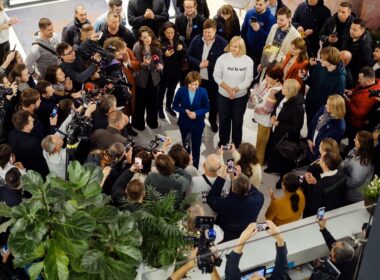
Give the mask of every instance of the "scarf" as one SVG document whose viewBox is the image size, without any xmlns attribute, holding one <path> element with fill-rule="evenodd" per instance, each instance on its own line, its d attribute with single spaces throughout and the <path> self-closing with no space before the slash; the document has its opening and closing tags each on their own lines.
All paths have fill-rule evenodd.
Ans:
<svg viewBox="0 0 380 280">
<path fill-rule="evenodd" d="M 186 39 L 189 40 L 190 40 L 190 37 L 192 32 L 193 24 L 193 20 L 197 15 L 197 10 L 195 10 L 195 11 L 192 15 L 186 16 L 187 20 L 188 20 L 186 30 Z"/>
<path fill-rule="evenodd" d="M 318 131 L 329 122 L 332 118 L 331 114 L 327 112 L 326 108 L 324 112 L 319 118 L 318 121 L 316 128 L 317 132 Z"/>
</svg>

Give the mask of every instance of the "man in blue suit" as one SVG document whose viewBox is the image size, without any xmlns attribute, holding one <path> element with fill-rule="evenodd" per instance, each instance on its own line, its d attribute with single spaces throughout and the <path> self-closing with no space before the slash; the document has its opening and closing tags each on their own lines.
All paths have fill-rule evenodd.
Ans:
<svg viewBox="0 0 380 280">
<path fill-rule="evenodd" d="M 205 115 L 209 110 L 209 104 L 208 95 L 206 89 L 199 87 L 201 80 L 200 72 L 192 71 L 185 76 L 185 86 L 179 88 L 173 102 L 173 109 L 179 113 L 178 123 L 180 130 L 183 144 L 185 145 L 187 141 L 187 136 L 191 134 L 191 145 L 194 167 L 198 168 L 199 164 L 200 150 L 203 132 L 205 125 L 204 121 Z"/>
</svg>

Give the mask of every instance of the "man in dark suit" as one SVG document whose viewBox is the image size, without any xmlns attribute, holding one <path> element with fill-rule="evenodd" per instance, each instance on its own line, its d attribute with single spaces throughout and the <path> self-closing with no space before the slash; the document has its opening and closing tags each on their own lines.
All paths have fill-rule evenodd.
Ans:
<svg viewBox="0 0 380 280">
<path fill-rule="evenodd" d="M 224 232 L 224 237 L 223 242 L 224 242 L 238 238 L 245 228 L 251 223 L 255 222 L 262 207 L 264 200 L 263 194 L 258 191 L 254 186 L 251 186 L 249 178 L 243 174 L 238 174 L 232 181 L 231 191 L 226 198 L 221 196 L 223 184 L 212 187 L 207 197 L 207 203 L 217 214 L 216 224 L 222 228 Z"/>
<path fill-rule="evenodd" d="M 48 167 L 44 158 L 40 141 L 34 136 L 30 133 L 33 129 L 34 120 L 32 116 L 29 111 L 20 110 L 13 115 L 12 120 L 15 129 L 11 131 L 8 137 L 8 141 L 18 161 L 22 163 L 26 169 L 30 169 L 40 173 L 44 177 L 49 173 Z"/>
<path fill-rule="evenodd" d="M 210 104 L 209 120 L 212 131 L 216 133 L 218 131 L 217 118 L 217 102 L 218 86 L 214 80 L 213 75 L 216 60 L 224 53 L 224 49 L 228 43 L 224 38 L 216 34 L 216 29 L 217 25 L 215 21 L 211 19 L 207 19 L 203 24 L 203 36 L 200 34 L 193 38 L 187 51 L 187 58 L 191 69 L 200 72 L 202 80 L 202 86 L 206 88 L 208 93 Z"/>
<path fill-rule="evenodd" d="M 346 184 L 345 177 L 342 171 L 338 169 L 341 163 L 341 158 L 338 153 L 330 152 L 323 155 L 320 159 L 320 165 L 323 171 L 321 175 L 321 179 L 317 181 L 311 173 L 306 173 L 305 178 L 306 184 L 304 188 L 304 192 L 306 201 L 303 217 L 308 217 L 316 214 L 319 207 L 326 207 L 326 211 L 332 210 L 341 207 L 345 205 L 345 194 Z"/>
</svg>

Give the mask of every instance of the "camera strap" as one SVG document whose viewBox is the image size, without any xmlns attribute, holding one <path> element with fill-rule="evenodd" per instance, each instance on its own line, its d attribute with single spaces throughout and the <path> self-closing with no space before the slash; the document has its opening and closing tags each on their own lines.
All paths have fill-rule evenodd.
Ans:
<svg viewBox="0 0 380 280">
<path fill-rule="evenodd" d="M 207 184 L 212 188 L 213 187 L 213 183 L 212 185 L 211 183 L 205 174 L 202 175 L 202 176 Z"/>
</svg>

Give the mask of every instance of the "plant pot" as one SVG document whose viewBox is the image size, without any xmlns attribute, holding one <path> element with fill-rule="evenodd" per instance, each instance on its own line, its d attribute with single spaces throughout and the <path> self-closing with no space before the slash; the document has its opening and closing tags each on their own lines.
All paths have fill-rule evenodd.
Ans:
<svg viewBox="0 0 380 280">
<path fill-rule="evenodd" d="M 141 264 L 138 270 L 138 273 L 135 279 L 136 280 L 150 280 L 167 279 L 171 276 L 174 271 L 175 267 L 175 264 L 165 268 L 154 268 L 150 267 L 145 264 Z"/>
<path fill-rule="evenodd" d="M 365 197 L 364 198 L 364 204 L 368 213 L 371 214 L 373 214 L 375 210 L 376 205 L 375 207 L 374 204 L 376 203 L 371 200 Z"/>
</svg>

